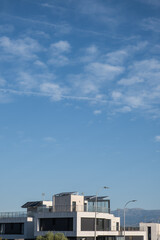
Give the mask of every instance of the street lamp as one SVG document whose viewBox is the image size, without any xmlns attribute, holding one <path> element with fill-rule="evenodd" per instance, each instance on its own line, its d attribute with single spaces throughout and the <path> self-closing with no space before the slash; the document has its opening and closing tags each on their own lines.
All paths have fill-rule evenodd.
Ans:
<svg viewBox="0 0 160 240">
<path fill-rule="evenodd" d="M 96 193 L 95 204 L 95 229 L 94 240 L 96 240 L 96 232 L 97 228 L 96 227 L 97 213 L 97 200 L 98 194 L 101 189 L 109 189 L 109 187 L 105 186 L 104 187 L 100 187 Z"/>
<path fill-rule="evenodd" d="M 125 210 L 127 205 L 132 202 L 136 202 L 138 200 L 131 200 L 127 202 L 124 206 L 124 240 L 125 240 Z"/>
</svg>

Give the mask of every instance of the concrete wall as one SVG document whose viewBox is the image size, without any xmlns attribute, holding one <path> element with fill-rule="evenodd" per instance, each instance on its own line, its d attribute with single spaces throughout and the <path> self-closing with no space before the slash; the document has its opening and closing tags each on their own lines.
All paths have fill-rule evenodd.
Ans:
<svg viewBox="0 0 160 240">
<path fill-rule="evenodd" d="M 76 202 L 76 211 L 83 211 L 84 209 L 84 196 L 74 195 L 58 196 L 54 195 L 53 198 L 53 211 L 72 211 L 72 203 L 75 202 Z"/>
<path fill-rule="evenodd" d="M 7 234 L 9 235 L 5 234 L 5 235 L 0 234 L 0 237 L 3 239 L 31 239 L 33 238 L 33 218 L 27 218 L 23 217 L 25 218 L 19 217 L 14 217 L 12 218 L 2 218 L 0 219 L 0 223 L 23 223 L 24 225 L 24 234 L 13 234 L 15 235 Z"/>
<path fill-rule="evenodd" d="M 142 230 L 146 232 L 146 236 L 147 240 L 148 240 L 148 227 L 151 227 L 151 240 L 159 240 L 160 238 L 160 224 L 156 223 L 140 223 L 140 230 Z"/>
<path fill-rule="evenodd" d="M 40 226 L 40 222 L 39 219 L 42 218 L 71 218 L 69 217 L 73 218 L 73 231 L 65 231 L 67 232 L 62 231 L 61 233 L 64 233 L 65 236 L 74 236 L 72 237 L 76 236 L 76 232 L 77 226 L 76 220 L 77 216 L 77 212 L 53 212 L 51 213 L 45 213 L 39 214 L 35 214 L 34 223 L 34 237 L 42 235 L 44 235 L 49 231 L 40 231 L 39 226 Z M 53 232 L 56 233 L 56 231 Z"/>
<path fill-rule="evenodd" d="M 119 233 L 120 232 L 116 231 L 116 222 L 119 222 L 119 227 L 120 225 L 120 218 L 118 217 L 114 217 L 114 215 L 106 213 L 97 213 L 97 214 L 96 218 L 109 219 L 111 220 L 111 231 L 95 231 L 97 232 L 97 236 L 100 235 L 102 236 L 107 235 L 118 235 Z M 94 237 L 95 232 L 93 231 L 81 231 L 81 218 L 95 218 L 95 213 L 93 212 L 78 212 L 77 215 L 77 236 L 85 237 L 86 236 L 90 237 Z"/>
</svg>

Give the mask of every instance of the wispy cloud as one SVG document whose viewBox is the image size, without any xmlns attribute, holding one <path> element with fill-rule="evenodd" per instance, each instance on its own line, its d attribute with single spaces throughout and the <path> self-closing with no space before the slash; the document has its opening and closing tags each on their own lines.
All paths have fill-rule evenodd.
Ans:
<svg viewBox="0 0 160 240">
<path fill-rule="evenodd" d="M 63 99 L 63 95 L 67 92 L 67 89 L 65 88 L 60 87 L 58 84 L 54 83 L 46 83 L 48 82 L 41 84 L 40 86 L 40 90 L 44 95 L 48 96 L 54 101 L 59 101 Z"/>
<path fill-rule="evenodd" d="M 86 70 L 91 74 L 92 74 L 100 80 L 104 80 L 105 79 L 107 81 L 111 80 L 116 76 L 120 74 L 124 71 L 124 68 L 120 66 L 115 66 L 103 63 L 97 62 L 92 62 L 94 63 L 90 63 L 87 67 L 86 65 Z"/>
<path fill-rule="evenodd" d="M 94 110 L 93 114 L 94 112 L 94 115 L 99 115 L 103 112 L 100 110 Z"/>
<path fill-rule="evenodd" d="M 69 24 L 65 23 L 53 23 L 42 20 L 42 21 L 37 19 L 27 18 L 11 15 L 6 14 L 3 16 L 7 16 L 9 18 L 16 19 L 14 20 L 22 21 L 26 23 L 31 24 L 31 23 L 35 25 L 36 24 L 40 25 L 41 26 L 45 26 L 50 28 L 54 28 L 57 34 L 59 33 L 60 34 L 66 34 L 70 33 L 71 29 L 71 26 Z"/>
<path fill-rule="evenodd" d="M 87 62 L 85 63 L 90 62 L 91 62 L 95 61 L 99 54 L 99 51 L 97 46 L 93 44 L 88 47 L 84 49 L 82 49 L 82 56 L 79 58 L 81 62 Z"/>
<path fill-rule="evenodd" d="M 124 78 L 123 78 L 119 81 L 118 82 L 119 85 L 129 85 L 127 86 L 131 85 L 143 82 L 144 80 L 140 78 L 135 76 L 136 77 Z"/>
<path fill-rule="evenodd" d="M 46 142 L 56 142 L 56 139 L 52 137 L 48 136 L 49 137 L 44 137 L 43 141 L 44 140 Z"/>
<path fill-rule="evenodd" d="M 27 37 L 18 39 L 11 39 L 8 37 L 4 36 L 0 38 L 0 45 L 1 49 L 6 53 L 4 54 L 10 54 L 15 56 L 22 57 L 26 59 L 30 58 L 34 58 L 35 56 L 34 52 L 35 53 L 42 50 L 42 48 L 39 43 L 35 40 L 31 38 Z"/>
<path fill-rule="evenodd" d="M 37 60 L 33 63 L 36 65 L 43 68 L 46 68 L 46 64 L 43 62 L 39 60 Z"/>
<path fill-rule="evenodd" d="M 137 62 L 134 58 L 135 55 L 144 52 L 149 43 L 140 41 L 135 44 L 125 46 L 109 51 L 94 44 L 92 44 L 85 48 L 78 49 L 75 58 L 73 54 L 71 61 L 69 57 L 74 49 L 71 45 L 69 41 L 63 39 L 48 44 L 48 48 L 43 46 L 39 41 L 30 37 L 20 37 L 15 39 L 4 36 L 0 38 L 0 47 L 2 51 L 2 55 L 8 56 L 12 56 L 14 60 L 20 59 L 20 64 L 11 69 L 9 74 L 1 74 L 0 82 L 2 98 L 15 95 L 28 95 L 48 97 L 53 101 L 71 100 L 82 101 L 86 101 L 97 104 L 105 104 L 111 111 L 124 113 L 136 110 L 140 110 L 154 115 L 159 114 L 158 105 L 160 102 L 160 61 L 156 58 L 140 58 Z M 66 74 L 60 73 L 59 68 L 65 66 Z M 94 114 L 100 114 L 100 106 L 95 106 L 99 109 L 94 111 Z M 75 69 L 70 70 L 71 64 L 69 63 L 74 63 Z M 12 77 L 12 72 L 14 75 L 14 80 Z"/>
<path fill-rule="evenodd" d="M 159 18 L 149 17 L 151 18 L 144 19 L 142 23 L 142 27 L 144 30 L 148 30 L 158 33 L 160 32 L 160 20 Z M 160 7 L 160 4 L 159 5 Z"/>
<path fill-rule="evenodd" d="M 155 136 L 155 140 L 156 142 L 160 142 L 160 135 L 156 135 L 158 136 Z"/>
<path fill-rule="evenodd" d="M 0 87 L 2 87 L 6 84 L 6 80 L 5 79 L 0 77 Z"/>
<path fill-rule="evenodd" d="M 71 48 L 70 44 L 66 41 L 61 41 L 51 44 L 50 49 L 50 60 L 49 58 L 48 63 L 56 66 L 60 66 L 59 67 L 67 65 L 69 63 L 69 59 L 68 58 L 65 54 L 69 52 Z"/>
<path fill-rule="evenodd" d="M 159 0 L 138 0 L 137 1 L 145 3 L 143 4 L 148 4 L 153 6 L 158 7 L 160 6 L 160 4 Z"/>
<path fill-rule="evenodd" d="M 61 39 L 61 41 L 51 44 L 50 48 L 52 49 L 50 50 L 54 52 L 54 54 L 64 53 L 65 52 L 69 52 L 71 47 L 69 43 L 66 41 L 62 41 Z"/>
<path fill-rule="evenodd" d="M 120 50 L 108 53 L 107 55 L 106 53 L 107 62 L 111 64 L 117 64 L 115 65 L 120 64 L 122 64 L 124 61 L 128 56 L 128 52 L 124 49 L 125 50 Z"/>
<path fill-rule="evenodd" d="M 37 81 L 36 81 L 35 77 L 26 72 L 21 71 L 18 75 L 19 75 L 17 79 L 19 84 L 20 88 L 28 90 L 30 89 L 34 89 L 37 85 Z"/>
<path fill-rule="evenodd" d="M 159 80 L 160 76 L 160 62 L 156 59 L 145 59 L 147 60 L 138 61 L 131 64 L 133 65 L 128 67 L 128 77 L 124 78 L 123 78 L 117 82 L 119 86 L 121 86 L 117 91 L 113 90 L 112 95 L 113 103 L 120 107 L 117 108 L 121 108 L 121 106 L 126 106 L 130 108 L 131 109 L 140 109 L 149 112 L 154 111 L 151 113 L 158 114 L 159 116 L 160 112 L 158 106 L 160 102 L 160 84 Z M 129 87 L 132 85 L 132 88 Z"/>
</svg>

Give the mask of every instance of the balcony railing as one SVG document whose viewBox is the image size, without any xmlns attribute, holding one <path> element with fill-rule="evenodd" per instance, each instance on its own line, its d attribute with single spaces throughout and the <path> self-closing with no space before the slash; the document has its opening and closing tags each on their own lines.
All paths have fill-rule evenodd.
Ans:
<svg viewBox="0 0 160 240">
<path fill-rule="evenodd" d="M 52 212 L 95 212 L 106 213 L 110 213 L 110 209 L 106 207 L 102 207 L 98 206 L 97 208 L 94 206 L 74 205 L 75 206 L 71 205 L 57 205 L 53 207 Z"/>
<path fill-rule="evenodd" d="M 110 212 L 108 208 L 104 207 L 99 207 L 98 205 L 97 210 L 95 206 L 90 206 L 74 205 L 76 206 L 68 205 L 57 205 L 52 208 L 47 208 L 45 207 L 36 209 L 35 211 L 21 212 L 0 212 L 0 219 L 5 218 L 18 218 L 23 217 L 21 218 L 28 217 L 33 217 L 35 213 L 41 213 L 58 212 L 96 212 L 94 211 L 101 213 L 108 213 Z"/>
<path fill-rule="evenodd" d="M 27 212 L 0 212 L 0 219 L 5 218 L 18 218 L 23 217 L 21 218 L 27 217 Z"/>
<path fill-rule="evenodd" d="M 140 231 L 140 228 L 137 226 L 127 226 L 126 228 L 125 226 L 125 231 Z M 123 231 L 124 231 L 124 227 L 121 227 L 120 230 Z"/>
</svg>

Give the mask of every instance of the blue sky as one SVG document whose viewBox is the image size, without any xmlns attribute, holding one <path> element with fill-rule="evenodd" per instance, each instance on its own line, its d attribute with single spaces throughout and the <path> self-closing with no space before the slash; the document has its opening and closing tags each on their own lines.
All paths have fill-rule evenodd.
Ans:
<svg viewBox="0 0 160 240">
<path fill-rule="evenodd" d="M 131 207 L 150 209 L 159 209 L 160 194 L 159 189 L 160 147 L 160 0 L 154 0 L 104 0 L 11 0 L 0 0 L 0 153 L 1 169 L 0 180 L 1 198 L 0 211 L 10 211 L 19 210 L 21 205 L 27 201 L 42 199 L 42 193 L 45 193 L 45 199 L 50 199 L 54 193 L 66 191 L 78 191 L 87 195 L 94 194 L 100 187 L 105 185 L 111 188 L 98 194 L 110 196 L 112 209 L 122 208 L 127 200 L 138 199 Z"/>
</svg>

